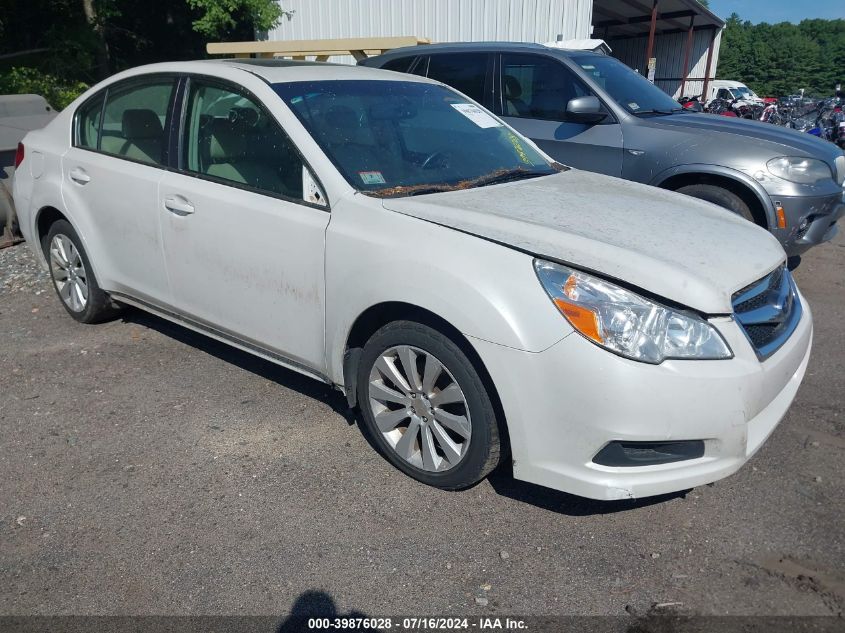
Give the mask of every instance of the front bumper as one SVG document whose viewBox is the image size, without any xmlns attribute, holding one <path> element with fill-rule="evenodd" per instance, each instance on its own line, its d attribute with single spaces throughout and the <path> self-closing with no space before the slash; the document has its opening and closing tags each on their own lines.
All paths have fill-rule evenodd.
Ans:
<svg viewBox="0 0 845 633">
<path fill-rule="evenodd" d="M 806 197 L 772 196 L 772 201 L 775 207 L 783 207 L 786 218 L 786 229 L 773 229 L 773 234 L 780 240 L 788 256 L 801 255 L 813 246 L 829 241 L 838 233 L 837 221 L 845 215 L 845 191 L 836 194 L 819 197 Z"/>
<path fill-rule="evenodd" d="M 797 392 L 808 363 L 812 338 L 812 316 L 802 297 L 804 316 L 789 340 L 773 355 L 761 363 L 735 321 L 726 317 L 713 320 L 735 353 L 734 359 L 707 361 L 668 361 L 656 366 L 628 360 L 601 349 L 575 332 L 542 353 L 523 352 L 477 339 L 472 340 L 496 385 L 507 418 L 515 478 L 594 499 L 615 499 L 644 497 L 691 488 L 723 478 L 737 471 L 759 448 L 785 414 Z M 667 464 L 626 467 L 601 466 L 591 460 L 610 441 L 670 441 L 674 440 L 704 440 L 705 449 L 702 457 Z"/>
</svg>

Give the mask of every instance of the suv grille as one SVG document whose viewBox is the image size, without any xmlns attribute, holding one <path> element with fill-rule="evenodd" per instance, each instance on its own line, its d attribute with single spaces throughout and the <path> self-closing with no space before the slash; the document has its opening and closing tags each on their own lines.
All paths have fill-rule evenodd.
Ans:
<svg viewBox="0 0 845 633">
<path fill-rule="evenodd" d="M 801 317 L 802 310 L 796 287 L 790 273 L 784 265 L 771 273 L 733 295 L 732 302 L 735 317 L 760 359 L 764 360 L 780 348 L 794 331 Z"/>
</svg>

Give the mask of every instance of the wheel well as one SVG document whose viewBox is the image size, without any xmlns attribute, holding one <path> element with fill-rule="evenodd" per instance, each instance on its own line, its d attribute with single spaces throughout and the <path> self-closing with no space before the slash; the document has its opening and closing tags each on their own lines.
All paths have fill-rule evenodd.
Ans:
<svg viewBox="0 0 845 633">
<path fill-rule="evenodd" d="M 755 193 L 746 185 L 731 178 L 712 174 L 698 173 L 686 173 L 670 177 L 659 185 L 662 188 L 674 191 L 688 185 L 701 184 L 717 186 L 727 190 L 736 195 L 749 207 L 756 224 L 768 229 L 768 219 L 762 203 Z"/>
<path fill-rule="evenodd" d="M 368 308 L 355 321 L 348 336 L 343 361 L 344 380 L 348 403 L 352 407 L 356 406 L 356 381 L 361 350 L 372 335 L 378 330 L 389 323 L 401 320 L 417 322 L 436 330 L 454 342 L 468 358 L 478 373 L 490 397 L 500 424 L 500 436 L 503 440 L 503 447 L 509 451 L 509 442 L 503 407 L 494 384 L 480 356 L 462 333 L 450 323 L 435 313 L 415 305 L 402 302 L 386 302 Z"/>
<path fill-rule="evenodd" d="M 40 244 L 49 231 L 51 226 L 57 221 L 62 220 L 67 221 L 67 218 L 57 209 L 53 207 L 45 207 L 39 211 L 36 223 L 36 228 L 38 239 Z"/>
</svg>

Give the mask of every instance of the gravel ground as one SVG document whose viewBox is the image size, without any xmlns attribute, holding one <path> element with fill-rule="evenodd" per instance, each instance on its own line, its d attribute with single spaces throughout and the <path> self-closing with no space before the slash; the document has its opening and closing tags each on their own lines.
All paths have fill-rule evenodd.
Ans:
<svg viewBox="0 0 845 633">
<path fill-rule="evenodd" d="M 845 451 L 843 293 L 845 242 L 841 238 L 807 255 L 796 276 L 815 313 L 815 350 L 805 381 L 789 414 L 757 456 L 734 477 L 686 493 L 634 502 L 598 503 L 515 481 L 500 472 L 467 492 L 449 493 L 422 486 L 394 470 L 365 443 L 341 396 L 324 386 L 137 311 L 98 327 L 75 324 L 65 313 L 24 245 L 0 251 L 0 395 L 0 614 L 274 614 L 320 608 L 347 614 L 640 614 L 658 611 L 685 614 L 835 615 L 845 606 L 843 455 Z"/>
<path fill-rule="evenodd" d="M 15 293 L 21 293 L 38 295 L 50 290 L 49 276 L 38 264 L 27 245 L 22 244 L 10 248 L 0 249 L 0 296 Z"/>
</svg>

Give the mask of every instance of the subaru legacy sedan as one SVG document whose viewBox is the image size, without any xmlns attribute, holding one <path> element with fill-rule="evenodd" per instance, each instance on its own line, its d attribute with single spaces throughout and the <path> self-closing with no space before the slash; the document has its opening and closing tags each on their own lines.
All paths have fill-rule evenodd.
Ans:
<svg viewBox="0 0 845 633">
<path fill-rule="evenodd" d="M 758 450 L 789 408 L 807 367 L 812 337 L 811 313 L 785 265 L 785 251 L 767 231 L 711 204 L 659 189 L 564 167 L 467 96 L 427 79 L 367 68 L 290 62 L 209 61 L 159 64 L 121 73 L 92 88 L 42 130 L 28 134 L 18 149 L 14 193 L 24 235 L 51 274 L 58 298 L 71 317 L 83 323 L 102 321 L 129 304 L 336 387 L 361 411 L 361 428 L 395 467 L 423 483 L 450 490 L 474 485 L 500 464 L 511 465 L 516 478 L 596 499 L 633 498 L 694 487 L 732 474 Z"/>
</svg>

